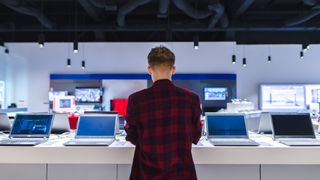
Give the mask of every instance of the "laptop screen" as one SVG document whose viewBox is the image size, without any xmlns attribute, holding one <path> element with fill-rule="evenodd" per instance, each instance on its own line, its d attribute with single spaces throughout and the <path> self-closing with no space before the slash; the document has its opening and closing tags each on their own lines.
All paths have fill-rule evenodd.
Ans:
<svg viewBox="0 0 320 180">
<path fill-rule="evenodd" d="M 115 134 L 115 127 L 116 117 L 118 116 L 110 116 L 98 115 L 96 116 L 81 116 L 79 121 L 77 133 L 77 136 L 88 136 L 99 137 L 114 136 Z"/>
<path fill-rule="evenodd" d="M 42 137 L 46 137 L 49 136 L 51 130 L 53 115 L 47 114 L 49 115 L 42 115 L 36 114 L 38 115 L 24 114 L 17 114 L 16 118 L 13 125 L 11 132 L 11 136 L 18 135 L 18 136 L 23 135 L 21 136 L 26 135 L 28 136 L 33 135 Z"/>
<path fill-rule="evenodd" d="M 300 136 L 305 137 L 307 136 L 314 137 L 314 132 L 313 127 L 311 121 L 310 114 L 285 114 L 277 115 L 273 114 L 272 117 L 272 121 L 274 133 L 274 136 Z"/>
<path fill-rule="evenodd" d="M 208 135 L 211 136 L 231 137 L 234 136 L 247 136 L 247 133 L 245 124 L 245 120 L 243 115 L 208 115 L 207 118 Z"/>
</svg>

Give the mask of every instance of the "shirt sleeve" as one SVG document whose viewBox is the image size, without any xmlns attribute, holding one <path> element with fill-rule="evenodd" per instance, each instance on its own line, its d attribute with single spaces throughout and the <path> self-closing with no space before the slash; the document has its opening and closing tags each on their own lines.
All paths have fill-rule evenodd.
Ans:
<svg viewBox="0 0 320 180">
<path fill-rule="evenodd" d="M 200 105 L 200 100 L 198 96 L 197 95 L 194 106 L 194 110 L 192 122 L 193 124 L 192 123 L 193 138 L 192 142 L 195 144 L 197 144 L 200 139 L 202 135 L 202 131 L 201 116 L 202 111 Z"/>
<path fill-rule="evenodd" d="M 126 117 L 126 123 L 125 130 L 127 134 L 126 139 L 126 140 L 131 142 L 132 144 L 136 145 L 137 141 L 138 133 L 136 124 L 136 120 L 134 108 L 135 108 L 134 105 L 133 98 L 132 100 L 131 95 L 128 100 L 128 103 Z"/>
</svg>

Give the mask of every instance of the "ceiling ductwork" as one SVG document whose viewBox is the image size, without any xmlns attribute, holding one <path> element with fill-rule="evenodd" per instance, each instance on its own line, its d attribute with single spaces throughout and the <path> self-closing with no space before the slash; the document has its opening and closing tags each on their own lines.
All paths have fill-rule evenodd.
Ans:
<svg viewBox="0 0 320 180">
<path fill-rule="evenodd" d="M 203 19 L 207 18 L 213 14 L 213 12 L 208 9 L 206 10 L 199 10 L 194 8 L 190 3 L 185 0 L 172 0 L 176 7 L 182 11 L 190 17 L 196 19 Z"/>
<path fill-rule="evenodd" d="M 320 0 L 67 0 L 0 0 L 0 37 L 6 42 L 38 42 L 39 34 L 45 34 L 47 42 L 64 42 L 71 41 L 75 38 L 82 42 L 158 42 L 169 41 L 186 42 L 193 41 L 194 34 L 199 34 L 202 40 L 209 41 L 237 41 L 237 43 L 290 43 L 304 42 L 313 43 L 320 43 L 319 28 L 320 14 Z"/>
<path fill-rule="evenodd" d="M 170 0 L 159 0 L 159 12 L 158 17 L 162 18 L 163 17 L 168 17 L 168 13 L 170 2 Z"/>
<path fill-rule="evenodd" d="M 127 24 L 126 23 L 125 19 L 127 15 L 138 7 L 148 3 L 152 1 L 153 0 L 133 0 L 131 1 L 130 1 L 119 8 L 118 13 L 117 20 L 118 26 L 123 27 Z"/>
<path fill-rule="evenodd" d="M 221 22 L 221 26 L 223 27 L 227 27 L 229 25 L 229 21 L 228 18 L 225 13 L 225 9 L 223 5 L 220 3 L 218 2 L 212 5 L 209 5 L 209 9 L 215 12 L 215 14 L 211 19 L 209 23 L 208 28 L 214 28 L 220 20 Z"/>
<path fill-rule="evenodd" d="M 319 2 L 316 0 L 303 0 L 304 4 L 309 6 L 313 6 L 317 4 Z"/>
<path fill-rule="evenodd" d="M 79 3 L 87 13 L 90 17 L 96 21 L 100 21 L 101 19 L 101 17 L 102 9 L 97 7 L 93 5 L 92 1 L 86 0 L 78 0 Z"/>
<path fill-rule="evenodd" d="M 110 0 L 88 0 L 86 1 L 90 1 L 95 7 L 104 9 L 104 10 L 108 11 L 113 10 L 113 11 L 117 10 L 117 5 L 115 4 Z"/>
<path fill-rule="evenodd" d="M 0 0 L 0 4 L 2 4 L 13 10 L 22 14 L 28 15 L 34 17 L 45 27 L 49 29 L 51 29 L 55 27 L 55 24 L 51 21 L 41 12 L 40 8 L 37 8 L 36 5 L 32 4 L 30 1 L 22 0 Z"/>
<path fill-rule="evenodd" d="M 313 6 L 310 12 L 303 13 L 303 14 L 293 18 L 289 20 L 285 23 L 285 25 L 290 27 L 292 26 L 296 26 L 307 22 L 319 15 L 320 15 L 320 4 L 316 4 L 318 3 L 316 1 L 308 0 L 304 0 L 304 3 L 307 5 L 309 5 Z"/>
</svg>

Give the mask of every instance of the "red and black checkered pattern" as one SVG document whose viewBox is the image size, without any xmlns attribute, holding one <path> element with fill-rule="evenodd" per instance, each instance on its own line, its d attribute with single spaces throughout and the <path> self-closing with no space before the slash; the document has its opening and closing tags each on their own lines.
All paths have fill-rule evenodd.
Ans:
<svg viewBox="0 0 320 180">
<path fill-rule="evenodd" d="M 129 98 L 126 121 L 127 121 L 126 131 L 127 135 L 126 139 L 136 145 L 131 175 L 130 180 L 169 180 L 174 179 L 193 180 L 197 179 L 191 152 L 192 143 L 197 143 L 201 136 L 201 124 L 200 119 L 201 111 L 199 97 L 190 91 L 177 87 L 169 80 L 157 80 L 152 87 L 133 94 Z"/>
</svg>

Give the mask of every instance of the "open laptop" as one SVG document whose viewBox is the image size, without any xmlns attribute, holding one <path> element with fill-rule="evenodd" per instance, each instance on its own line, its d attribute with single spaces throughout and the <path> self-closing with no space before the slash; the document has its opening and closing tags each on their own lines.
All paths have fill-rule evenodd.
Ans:
<svg viewBox="0 0 320 180">
<path fill-rule="evenodd" d="M 213 114 L 206 114 L 207 128 L 208 140 L 215 146 L 258 146 L 259 144 L 254 141 L 250 139 L 249 139 L 245 123 L 245 116 L 242 114 L 234 114 L 217 113 Z"/>
<path fill-rule="evenodd" d="M 17 114 L 14 122 L 8 139 L 1 140 L 0 142 L 0 146 L 32 146 L 45 142 L 49 137 L 50 136 L 53 119 L 53 114 Z"/>
<path fill-rule="evenodd" d="M 310 115 L 309 113 L 292 113 L 288 114 L 273 114 L 271 115 L 272 119 L 273 139 L 282 143 L 289 146 L 320 146 L 320 141 L 316 139 L 315 133 L 313 127 Z"/>
<path fill-rule="evenodd" d="M 268 112 L 262 112 L 261 115 L 259 124 L 258 133 L 263 134 L 272 134 L 271 116 L 272 115 Z"/>
<path fill-rule="evenodd" d="M 91 114 L 93 115 L 82 115 L 79 119 L 76 133 L 75 138 L 69 141 L 64 144 L 66 146 L 108 146 L 114 142 L 115 138 L 116 124 L 116 120 L 118 115 L 114 114 L 102 114 L 99 115 L 95 114 Z"/>
<path fill-rule="evenodd" d="M 55 113 L 54 118 L 52 129 L 51 133 L 57 134 L 61 134 L 66 132 L 70 132 L 70 127 L 68 117 L 68 113 Z"/>
<path fill-rule="evenodd" d="M 10 121 L 8 115 L 5 113 L 0 113 L 0 131 L 5 132 L 3 133 L 7 133 L 10 132 L 11 128 Z"/>
</svg>

